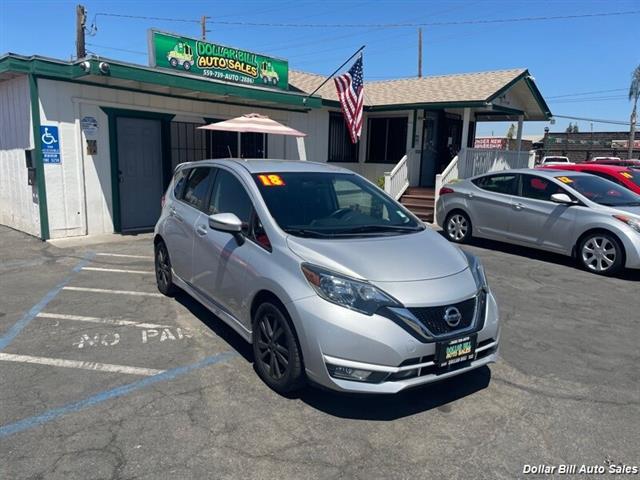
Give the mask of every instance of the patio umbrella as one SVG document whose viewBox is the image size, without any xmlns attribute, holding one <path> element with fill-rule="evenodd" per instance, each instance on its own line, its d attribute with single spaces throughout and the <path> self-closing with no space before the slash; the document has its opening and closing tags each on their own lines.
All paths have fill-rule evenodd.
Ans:
<svg viewBox="0 0 640 480">
<path fill-rule="evenodd" d="M 249 132 L 256 133 L 273 134 L 291 136 L 297 137 L 297 146 L 300 160 L 306 160 L 306 151 L 304 141 L 306 134 L 297 130 L 282 124 L 266 116 L 255 113 L 251 113 L 242 116 L 198 127 L 200 129 L 220 131 L 228 131 L 245 133 Z"/>
<path fill-rule="evenodd" d="M 199 129 L 241 132 L 245 133 L 247 132 L 286 135 L 305 138 L 306 134 L 282 124 L 266 116 L 255 113 L 251 113 L 227 120 L 214 123 L 199 127 Z"/>
</svg>

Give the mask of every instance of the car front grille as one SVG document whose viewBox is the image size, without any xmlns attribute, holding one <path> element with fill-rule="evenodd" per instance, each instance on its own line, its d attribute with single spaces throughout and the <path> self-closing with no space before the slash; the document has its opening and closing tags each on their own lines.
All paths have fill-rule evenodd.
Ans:
<svg viewBox="0 0 640 480">
<path fill-rule="evenodd" d="M 409 308 L 410 312 L 422 323 L 431 334 L 438 337 L 445 336 L 456 333 L 462 330 L 466 330 L 473 326 L 476 309 L 476 303 L 478 303 L 478 310 L 483 313 L 485 304 L 484 299 L 485 294 L 482 292 L 477 296 L 455 304 L 431 307 L 421 307 Z M 450 326 L 445 320 L 446 310 L 453 306 L 460 312 L 461 316 L 460 322 L 454 326 Z"/>
</svg>

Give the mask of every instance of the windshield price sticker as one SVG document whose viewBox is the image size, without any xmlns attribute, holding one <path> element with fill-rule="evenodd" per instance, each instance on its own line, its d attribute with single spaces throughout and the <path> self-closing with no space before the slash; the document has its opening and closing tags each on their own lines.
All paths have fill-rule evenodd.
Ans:
<svg viewBox="0 0 640 480">
<path fill-rule="evenodd" d="M 574 181 L 570 178 L 565 176 L 558 176 L 560 177 L 556 177 L 556 179 L 566 184 L 574 183 L 572 182 Z"/>
<path fill-rule="evenodd" d="M 268 187 L 275 186 L 285 186 L 285 183 L 279 175 L 273 174 L 269 174 L 265 175 L 257 175 L 263 185 Z"/>
</svg>

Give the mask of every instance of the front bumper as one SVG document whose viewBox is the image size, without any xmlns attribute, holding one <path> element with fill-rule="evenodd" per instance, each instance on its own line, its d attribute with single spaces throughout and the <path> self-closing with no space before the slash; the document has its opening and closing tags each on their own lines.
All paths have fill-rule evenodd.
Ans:
<svg viewBox="0 0 640 480">
<path fill-rule="evenodd" d="M 298 332 L 307 374 L 310 380 L 330 389 L 347 392 L 374 393 L 396 393 L 405 389 L 445 379 L 497 361 L 500 330 L 498 309 L 493 294 L 487 293 L 483 325 L 477 334 L 476 357 L 463 367 L 448 371 L 441 371 L 434 366 L 436 343 L 420 340 L 386 317 L 377 314 L 368 316 L 328 302 L 317 296 L 309 297 L 292 303 L 287 306 Z M 342 367 L 377 372 L 376 376 L 382 379 L 377 384 L 336 378 L 329 373 L 328 367 Z M 409 373 L 411 378 L 402 378 Z"/>
</svg>

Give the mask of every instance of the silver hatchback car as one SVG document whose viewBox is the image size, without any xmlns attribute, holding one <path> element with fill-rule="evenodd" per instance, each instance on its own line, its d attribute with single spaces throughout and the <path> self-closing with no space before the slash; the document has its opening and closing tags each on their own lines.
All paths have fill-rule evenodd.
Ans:
<svg viewBox="0 0 640 480">
<path fill-rule="evenodd" d="M 489 173 L 443 186 L 436 207 L 436 218 L 450 240 L 461 244 L 473 236 L 492 239 L 540 249 L 575 257 L 584 269 L 599 274 L 612 274 L 623 268 L 640 268 L 640 196 L 613 182 L 590 174 L 573 171 L 530 169 L 520 169 Z"/>
<path fill-rule="evenodd" d="M 180 164 L 163 199 L 162 213 L 154 232 L 157 287 L 164 294 L 173 295 L 178 287 L 195 298 L 252 344 L 256 370 L 265 383 L 280 393 L 297 389 L 307 380 L 338 391 L 390 393 L 453 376 L 496 361 L 500 331 L 497 306 L 479 261 L 448 242 L 370 182 L 348 170 L 321 163 L 294 161 L 225 159 Z"/>
</svg>

